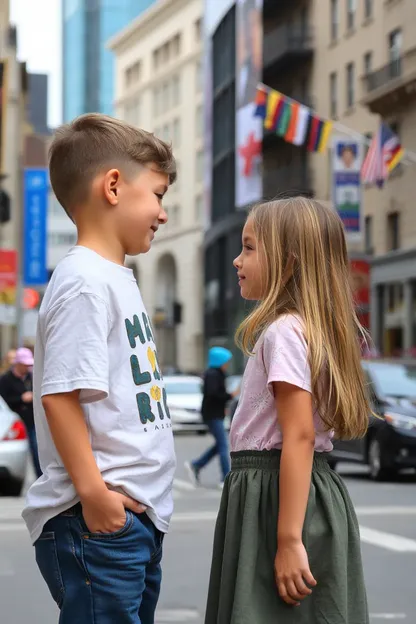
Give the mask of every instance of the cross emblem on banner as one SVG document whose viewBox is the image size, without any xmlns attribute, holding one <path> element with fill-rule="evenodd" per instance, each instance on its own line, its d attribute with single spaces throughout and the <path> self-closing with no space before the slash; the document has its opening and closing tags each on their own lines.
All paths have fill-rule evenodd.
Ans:
<svg viewBox="0 0 416 624">
<path fill-rule="evenodd" d="M 255 157 L 261 155 L 261 141 L 255 138 L 254 132 L 252 132 L 248 135 L 246 143 L 240 146 L 239 151 L 240 156 L 244 159 L 244 163 L 243 174 L 245 178 L 251 175 L 253 167 L 253 161 Z"/>
</svg>

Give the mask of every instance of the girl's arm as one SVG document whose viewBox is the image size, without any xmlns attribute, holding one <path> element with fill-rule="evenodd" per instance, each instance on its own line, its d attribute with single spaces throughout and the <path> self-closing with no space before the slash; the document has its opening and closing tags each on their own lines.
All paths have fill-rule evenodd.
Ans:
<svg viewBox="0 0 416 624">
<path fill-rule="evenodd" d="M 307 585 L 314 586 L 316 582 L 311 573 L 306 552 L 302 540 L 302 533 L 310 488 L 315 436 L 313 417 L 312 397 L 309 392 L 289 383 L 283 382 L 273 382 L 275 401 L 283 438 L 279 487 L 279 512 L 277 532 L 278 550 L 275 564 L 276 576 L 279 592 L 284 601 L 294 606 L 312 592 Z"/>
</svg>

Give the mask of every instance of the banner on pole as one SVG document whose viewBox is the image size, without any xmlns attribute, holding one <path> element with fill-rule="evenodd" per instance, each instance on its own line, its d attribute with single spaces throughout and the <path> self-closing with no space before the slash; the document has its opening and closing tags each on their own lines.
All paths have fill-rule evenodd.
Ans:
<svg viewBox="0 0 416 624">
<path fill-rule="evenodd" d="M 47 263 L 47 217 L 48 195 L 48 172 L 46 168 L 39 169 L 26 169 L 24 173 L 24 246 L 23 269 L 23 283 L 27 286 L 41 286 L 46 284 L 48 280 Z"/>
<path fill-rule="evenodd" d="M 332 160 L 332 182 L 333 204 L 339 215 L 344 225 L 347 234 L 354 237 L 361 234 L 361 205 L 362 199 L 360 174 L 362 165 L 363 147 L 362 142 L 355 139 L 338 136 L 334 136 L 332 144 L 333 149 Z"/>
<path fill-rule="evenodd" d="M 262 120 L 254 115 L 256 107 L 255 101 L 257 86 L 262 77 L 263 53 L 263 29 L 262 22 L 263 0 L 237 0 L 236 7 L 236 165 L 235 198 L 236 208 L 242 208 L 262 198 L 263 193 L 262 182 L 262 139 L 263 135 Z"/>
<path fill-rule="evenodd" d="M 16 321 L 16 308 L 15 304 L 16 298 L 17 272 L 17 250 L 0 249 L 0 323 L 3 325 L 14 325 Z"/>
</svg>

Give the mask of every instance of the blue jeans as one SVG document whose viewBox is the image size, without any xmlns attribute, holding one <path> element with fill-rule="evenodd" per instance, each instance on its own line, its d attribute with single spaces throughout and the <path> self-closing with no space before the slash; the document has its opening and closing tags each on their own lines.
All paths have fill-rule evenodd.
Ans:
<svg viewBox="0 0 416 624">
<path fill-rule="evenodd" d="M 210 432 L 215 439 L 215 444 L 204 453 L 199 459 L 192 462 L 194 468 L 198 471 L 205 467 L 216 455 L 219 455 L 223 481 L 230 470 L 230 464 L 227 434 L 224 425 L 224 420 L 220 419 L 213 419 L 206 422 Z"/>
<path fill-rule="evenodd" d="M 42 534 L 35 544 L 36 561 L 53 598 L 60 609 L 59 624 L 153 624 L 161 583 L 161 565 L 163 535 L 145 513 L 137 515 L 126 509 L 126 523 L 123 528 L 112 534 L 89 533 L 83 519 L 81 505 L 79 504 L 46 523 Z"/>
</svg>

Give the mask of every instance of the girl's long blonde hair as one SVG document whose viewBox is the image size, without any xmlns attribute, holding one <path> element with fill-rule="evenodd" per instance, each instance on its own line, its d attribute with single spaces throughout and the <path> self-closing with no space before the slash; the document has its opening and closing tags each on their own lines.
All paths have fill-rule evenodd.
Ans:
<svg viewBox="0 0 416 624">
<path fill-rule="evenodd" d="M 263 266 L 262 299 L 237 330 L 237 342 L 246 355 L 250 355 L 258 338 L 269 325 L 284 313 L 297 313 L 303 321 L 312 381 L 312 392 L 326 429 L 334 429 L 338 438 L 349 439 L 363 436 L 367 429 L 370 410 L 360 358 L 359 337 L 364 334 L 354 309 L 350 279 L 349 263 L 343 227 L 340 218 L 332 208 L 310 199 L 296 197 L 263 203 L 254 207 L 249 214 L 257 241 L 259 259 Z M 322 383 L 323 371 L 326 383 Z"/>
</svg>

